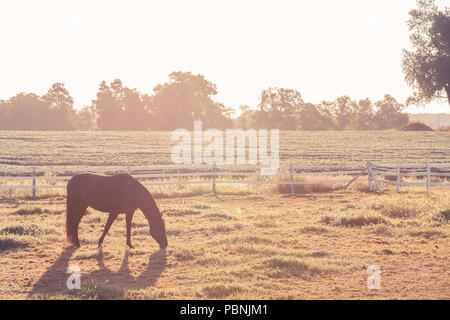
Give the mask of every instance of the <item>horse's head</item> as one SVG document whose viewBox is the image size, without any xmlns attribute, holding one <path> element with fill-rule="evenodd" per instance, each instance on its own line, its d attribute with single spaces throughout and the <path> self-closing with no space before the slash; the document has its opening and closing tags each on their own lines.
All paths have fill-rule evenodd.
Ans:
<svg viewBox="0 0 450 320">
<path fill-rule="evenodd" d="M 150 220 L 150 234 L 158 243 L 161 249 L 165 249 L 167 247 L 168 243 L 167 236 L 166 237 L 165 223 L 161 216 L 159 219 L 155 218 Z"/>
<path fill-rule="evenodd" d="M 146 217 L 149 223 L 150 230 L 150 234 L 158 243 L 161 249 L 165 249 L 168 244 L 165 227 L 165 223 L 162 217 L 162 214 L 159 209 L 148 190 L 144 188 L 145 192 L 143 198 L 141 198 L 142 204 L 140 208 Z"/>
</svg>

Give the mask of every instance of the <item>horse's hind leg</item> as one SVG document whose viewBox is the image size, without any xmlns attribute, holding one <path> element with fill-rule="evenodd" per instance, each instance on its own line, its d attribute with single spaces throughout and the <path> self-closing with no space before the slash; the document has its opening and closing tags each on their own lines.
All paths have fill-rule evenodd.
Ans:
<svg viewBox="0 0 450 320">
<path fill-rule="evenodd" d="M 87 208 L 87 206 L 79 203 L 77 200 L 75 203 L 69 193 L 67 200 L 66 227 L 66 234 L 67 236 L 66 241 L 68 244 L 72 244 L 76 247 L 80 246 L 78 235 L 78 229 L 79 223 Z"/>
<path fill-rule="evenodd" d="M 131 243 L 131 228 L 132 220 L 134 212 L 131 212 L 126 214 L 126 228 L 127 236 L 126 234 L 127 240 L 127 244 L 130 248 L 134 248 Z"/>
<path fill-rule="evenodd" d="M 118 215 L 118 213 L 115 213 L 111 212 L 109 216 L 106 224 L 105 227 L 104 231 L 99 240 L 99 243 L 98 245 L 100 248 L 103 242 L 104 238 L 109 230 L 112 224 L 117 217 Z"/>
<path fill-rule="evenodd" d="M 86 211 L 87 207 L 88 206 L 83 205 L 77 208 L 77 214 L 74 223 L 75 223 L 74 240 L 74 244 L 76 247 L 80 247 L 80 243 L 78 235 L 78 232 L 79 224 Z"/>
</svg>

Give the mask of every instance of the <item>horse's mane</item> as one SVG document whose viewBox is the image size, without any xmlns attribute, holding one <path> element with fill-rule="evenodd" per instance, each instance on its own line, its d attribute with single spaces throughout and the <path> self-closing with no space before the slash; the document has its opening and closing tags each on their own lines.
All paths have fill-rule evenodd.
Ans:
<svg viewBox="0 0 450 320">
<path fill-rule="evenodd" d="M 149 214 L 156 213 L 160 216 L 162 216 L 162 214 L 157 206 L 155 201 L 154 201 L 153 197 L 147 188 L 138 181 L 137 180 L 133 178 L 137 183 L 136 184 L 138 188 L 139 197 L 142 202 L 142 204 L 143 208 L 140 208 L 142 211 L 148 211 Z M 146 214 L 145 212 L 143 213 Z"/>
</svg>

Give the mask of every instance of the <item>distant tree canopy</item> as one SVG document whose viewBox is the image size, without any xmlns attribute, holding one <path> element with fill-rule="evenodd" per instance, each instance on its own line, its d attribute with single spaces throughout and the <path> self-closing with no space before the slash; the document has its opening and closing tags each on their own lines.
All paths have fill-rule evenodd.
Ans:
<svg viewBox="0 0 450 320">
<path fill-rule="evenodd" d="M 122 83 L 119 79 L 115 79 L 109 86 L 103 81 L 100 85 L 97 95 L 97 99 L 92 101 L 92 111 L 96 114 L 98 127 L 101 130 L 146 130 L 150 128 L 150 122 L 151 118 L 150 109 L 150 100 L 148 96 L 140 94 L 136 89 L 131 89 L 122 85 Z"/>
<path fill-rule="evenodd" d="M 75 113 L 73 107 L 73 100 L 68 91 L 62 83 L 55 83 L 41 99 L 47 107 L 48 106 L 50 111 L 48 115 L 49 116 L 50 126 L 52 129 L 59 130 L 74 129 L 75 121 Z"/>
<path fill-rule="evenodd" d="M 104 81 L 100 83 L 97 94 L 91 105 L 75 111 L 73 107 L 73 100 L 63 83 L 55 83 L 43 97 L 32 93 L 20 93 L 6 101 L 0 100 L 0 130 L 173 130 L 179 128 L 192 129 L 194 120 L 202 120 L 204 128 L 276 128 L 284 130 L 377 130 L 399 128 L 408 122 L 408 116 L 403 113 L 404 106 L 389 95 L 385 95 L 384 99 L 373 103 L 368 99 L 357 102 L 346 96 L 339 97 L 334 101 L 324 101 L 319 104 L 306 103 L 298 90 L 272 87 L 263 90 L 257 110 L 251 110 L 249 106 L 240 106 L 241 115 L 236 119 L 231 118 L 235 111 L 212 99 L 217 93 L 217 86 L 200 75 L 194 75 L 189 72 L 174 72 L 169 75 L 169 81 L 155 87 L 152 95 L 142 94 L 138 90 L 126 87 L 119 78 L 108 84 Z"/>
<path fill-rule="evenodd" d="M 55 83 L 46 94 L 41 97 L 33 93 L 20 93 L 6 101 L 0 101 L 0 129 L 5 130 L 74 130 L 78 121 L 78 113 L 73 110 L 73 100 L 63 83 Z"/>
<path fill-rule="evenodd" d="M 323 130 L 379 130 L 399 128 L 409 122 L 409 116 L 403 112 L 404 106 L 387 93 L 382 100 L 372 103 L 369 99 L 354 101 L 348 96 L 342 96 L 333 101 L 324 101 L 320 104 L 305 103 L 301 97 L 300 93 L 295 90 L 289 89 L 269 88 L 262 92 L 259 110 L 250 110 L 247 105 L 241 107 L 242 114 L 235 122 L 237 127 L 248 128 L 256 127 L 269 128 L 277 128 L 285 130 L 305 130 L 310 131 Z"/>
<path fill-rule="evenodd" d="M 407 104 L 415 104 L 422 105 L 436 99 L 447 99 L 450 106 L 450 11 L 447 7 L 444 11 L 440 11 L 433 0 L 417 0 L 417 8 L 410 11 L 410 17 L 408 21 L 408 26 L 411 33 L 410 38 L 412 49 L 411 51 L 403 50 L 402 67 L 406 81 L 415 90 L 413 96 L 408 99 Z"/>
<path fill-rule="evenodd" d="M 260 126 L 266 127 L 282 127 L 287 130 L 295 130 L 298 125 L 299 116 L 304 103 L 300 93 L 296 90 L 279 88 L 268 88 L 261 93 L 261 101 L 259 105 L 260 111 L 259 115 L 260 115 L 258 122 Z"/>
<path fill-rule="evenodd" d="M 152 110 L 155 119 L 154 124 L 154 129 L 165 130 L 171 130 L 179 128 L 193 129 L 193 120 L 202 120 L 205 127 L 224 128 L 231 126 L 231 121 L 228 116 L 230 111 L 223 104 L 212 101 L 212 96 L 217 94 L 216 85 L 208 81 L 201 75 L 192 75 L 191 72 L 174 72 L 169 75 L 169 82 L 159 85 L 154 88 L 154 96 L 152 96 Z"/>
<path fill-rule="evenodd" d="M 231 120 L 228 116 L 230 110 L 225 108 L 223 104 L 213 101 L 211 96 L 217 94 L 216 85 L 208 81 L 201 75 L 193 75 L 189 72 L 174 72 L 169 75 L 169 82 L 158 85 L 154 88 L 154 94 L 150 96 L 124 86 L 118 78 L 108 86 L 105 82 L 100 83 L 97 99 L 93 100 L 92 109 L 97 117 L 97 123 L 100 130 L 173 130 L 179 128 L 192 129 L 194 120 L 202 120 L 205 126 L 219 128 L 229 127 Z"/>
</svg>

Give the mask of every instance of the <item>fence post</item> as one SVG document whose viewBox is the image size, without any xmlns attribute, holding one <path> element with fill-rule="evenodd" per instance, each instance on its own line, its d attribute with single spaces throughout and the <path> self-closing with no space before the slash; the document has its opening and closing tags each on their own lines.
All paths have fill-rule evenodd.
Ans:
<svg viewBox="0 0 450 320">
<path fill-rule="evenodd" d="M 369 161 L 368 164 L 368 171 L 371 176 L 371 180 L 373 180 L 374 181 L 378 191 L 380 194 L 382 191 L 381 187 L 380 185 L 376 178 L 376 175 L 373 170 Z M 372 188 L 370 183 L 370 185 L 370 191 Z"/>
<path fill-rule="evenodd" d="M 430 164 L 431 163 L 427 162 L 427 196 L 430 197 L 431 193 L 431 171 Z"/>
<path fill-rule="evenodd" d="M 370 167 L 370 162 L 367 162 L 367 168 L 368 176 L 369 192 L 372 192 L 372 177 Z"/>
<path fill-rule="evenodd" d="M 216 164 L 214 161 L 213 166 L 213 181 L 212 190 L 214 195 L 216 195 L 216 174 L 215 176 L 216 168 Z"/>
<path fill-rule="evenodd" d="M 401 170 L 400 169 L 400 165 L 397 165 L 397 193 L 400 193 L 400 174 Z"/>
<path fill-rule="evenodd" d="M 294 186 L 293 168 L 293 165 L 291 164 L 289 165 L 290 175 L 290 182 L 291 182 L 290 186 L 291 194 L 294 194 L 295 193 Z"/>
<path fill-rule="evenodd" d="M 36 200 L 36 183 L 35 172 L 35 168 L 33 168 L 32 171 L 32 180 L 33 178 L 32 185 L 32 190 L 33 200 Z"/>
</svg>

